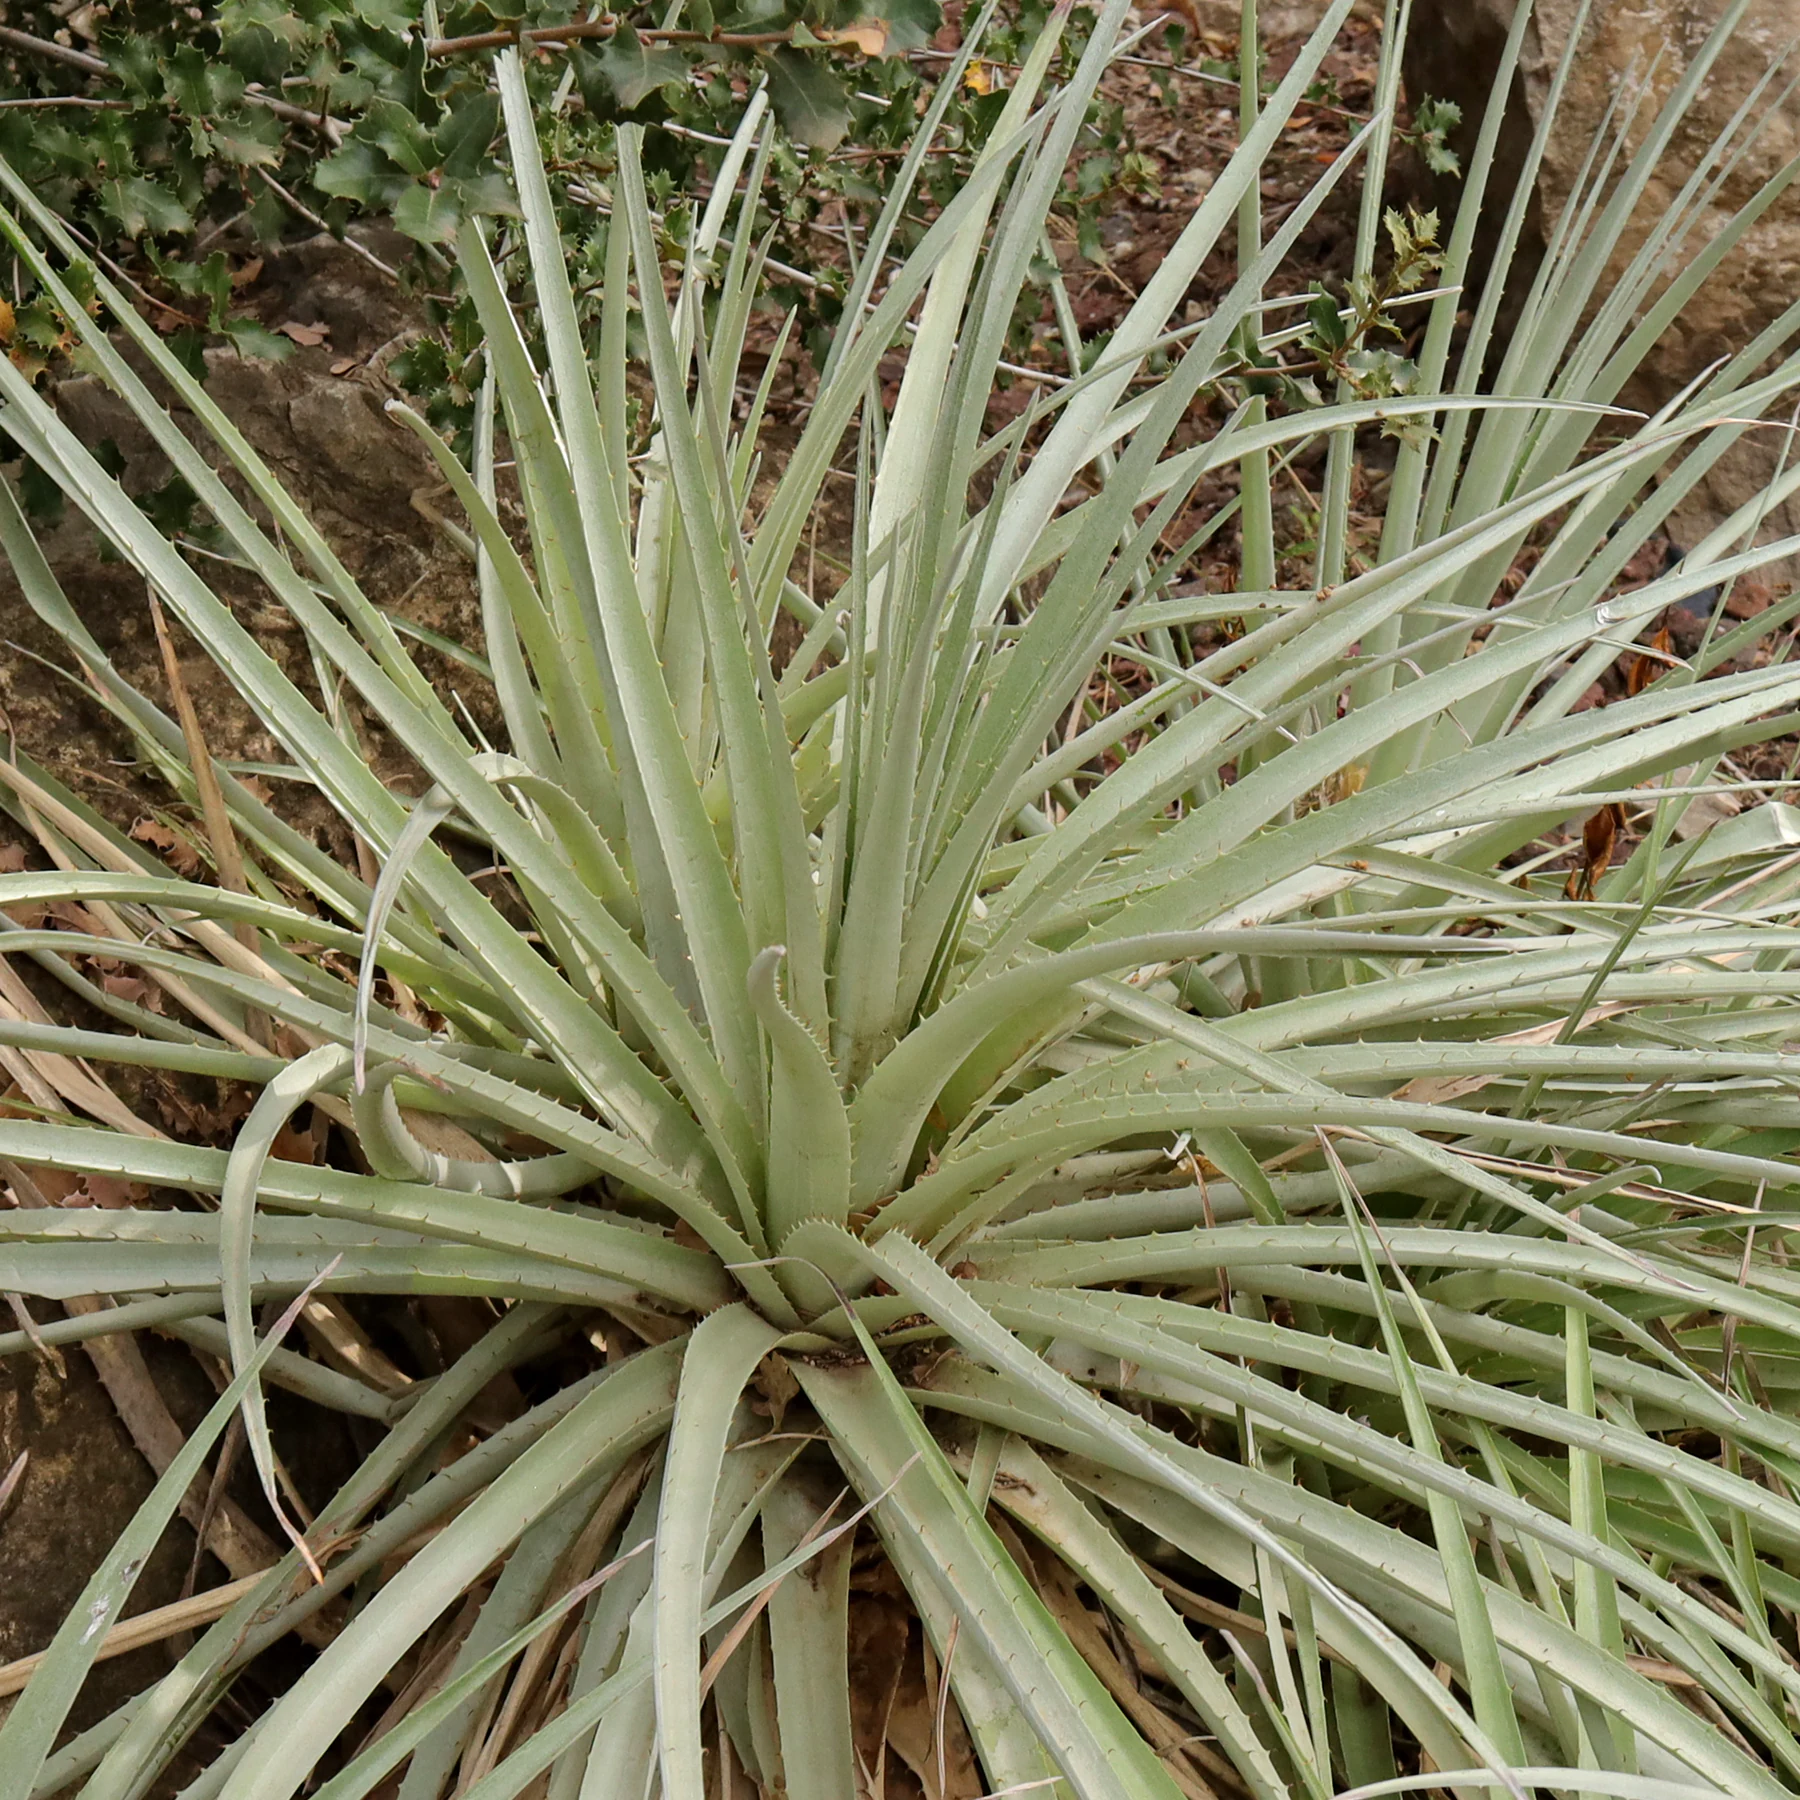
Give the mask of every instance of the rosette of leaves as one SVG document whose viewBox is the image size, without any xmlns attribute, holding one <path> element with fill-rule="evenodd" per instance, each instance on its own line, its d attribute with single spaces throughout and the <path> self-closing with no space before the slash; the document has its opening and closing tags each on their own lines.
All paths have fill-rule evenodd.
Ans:
<svg viewBox="0 0 1800 1800">
<path fill-rule="evenodd" d="M 1730 142 L 1712 146 L 1648 235 L 1619 247 L 1667 140 L 1743 10 L 1733 7 L 1587 221 L 1537 273 L 1489 394 L 1497 279 L 1451 353 L 1478 210 L 1499 203 L 1503 268 L 1528 202 L 1489 196 L 1498 103 L 1477 146 L 1406 395 L 1195 413 L 1332 184 L 1365 175 L 1357 274 L 1377 273 L 1399 19 L 1374 122 L 1257 249 L 1210 318 L 1171 328 L 1352 2 L 1337 0 L 1107 347 L 1027 416 L 989 430 L 995 361 L 1125 7 L 1110 8 L 1066 87 L 1039 43 L 970 178 L 904 258 L 887 254 L 949 89 L 922 122 L 853 288 L 803 432 L 769 486 L 752 489 L 766 393 L 738 380 L 759 255 L 741 228 L 774 151 L 753 101 L 679 272 L 662 263 L 640 132 L 621 132 L 598 351 L 583 339 L 522 63 L 496 66 L 543 355 L 537 362 L 476 220 L 456 237 L 488 359 L 470 464 L 404 408 L 467 512 L 504 748 L 477 742 L 231 423 L 102 277 L 94 291 L 186 416 L 180 426 L 66 286 L 82 252 L 16 172 L 0 229 L 209 510 L 241 573 L 305 632 L 326 692 L 350 692 L 415 763 L 419 796 L 394 793 L 220 596 L 217 559 L 185 559 L 125 497 L 21 372 L 0 363 L 0 423 L 140 573 L 370 855 L 340 865 L 112 668 L 0 486 L 0 542 L 29 598 L 183 801 L 215 880 L 177 877 L 23 757 L 0 780 L 55 867 L 0 876 L 0 904 L 79 903 L 93 929 L 14 923 L 3 939 L 118 1027 L 76 1030 L 6 1001 L 0 1043 L 40 1116 L 1 1119 L 0 1287 L 44 1300 L 92 1296 L 46 1342 L 177 1325 L 232 1363 L 235 1380 L 102 1567 L 0 1727 L 0 1796 L 150 1792 L 185 1744 L 225 1741 L 191 1794 L 284 1796 L 766 1793 L 843 1800 L 900 1764 L 926 1792 L 1293 1796 L 1431 1788 L 1776 1799 L 1795 1781 L 1796 1309 L 1793 815 L 1771 803 L 1685 842 L 1677 825 L 1754 747 L 1800 728 L 1793 595 L 1665 660 L 1614 705 L 1577 703 L 1663 608 L 1794 552 L 1758 538 L 1793 469 L 1662 578 L 1622 592 L 1618 576 L 1684 491 L 1800 381 L 1786 317 L 1652 421 L 1617 412 L 1618 386 L 1771 193 L 1684 256 Z M 166 1678 L 59 1748 L 59 1733 L 151 1546 L 242 1400 L 247 1447 L 294 1550 L 232 1586 Z M 1326 434 L 1318 583 L 1200 592 L 1183 581 L 1197 544 L 1242 516 L 1247 564 L 1273 463 Z M 259 1307 L 300 1295 L 320 1345 L 435 1294 L 486 1299 L 489 1329 L 405 1390 L 257 1337 Z M 174 1142 L 132 1115 L 97 1072 L 121 1063 L 240 1082 L 256 1097 L 227 1148 Z M 262 1398 L 269 1381 L 367 1420 L 360 1461 L 336 1492 L 310 1492 Z M 808 585 L 799 548 L 829 480 L 853 495 L 843 580 Z M 1343 468 L 1393 458 L 1383 539 L 1352 569 Z M 79 1170 L 152 1190 L 121 1209 L 32 1207 L 36 1170 Z M 912 1645 L 915 1702 L 852 1688 L 876 1616 Z M 1618 807 L 1572 884 L 1558 823 Z M 89 980 L 95 956 L 138 968 L 162 1011 Z M 627 381 L 654 395 L 653 450 L 628 454 Z M 296 1632 L 265 1706 L 219 1709 Z M 310 1104 L 340 1152 L 307 1162 L 285 1129 Z M 779 665 L 767 648 L 785 611 L 805 638 Z M 905 354 L 890 411 L 876 377 Z"/>
</svg>

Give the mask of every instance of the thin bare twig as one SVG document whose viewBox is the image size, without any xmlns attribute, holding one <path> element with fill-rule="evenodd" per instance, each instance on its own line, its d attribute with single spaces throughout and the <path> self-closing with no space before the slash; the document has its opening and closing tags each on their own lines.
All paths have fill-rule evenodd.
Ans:
<svg viewBox="0 0 1800 1800">
<path fill-rule="evenodd" d="M 29 98 L 13 98 L 0 100 L 0 109 L 44 110 L 62 108 L 72 108 L 94 110 L 129 110 L 130 102 L 124 100 L 72 95 L 60 95 Z"/>
<path fill-rule="evenodd" d="M 299 217 L 342 242 L 354 254 L 391 280 L 398 281 L 400 272 L 346 233 L 341 236 L 331 228 L 325 219 L 308 207 L 265 170 L 258 169 L 256 173 L 269 189 Z"/>
<path fill-rule="evenodd" d="M 8 1470 L 4 1478 L 0 1478 L 0 1516 L 4 1513 L 16 1493 L 28 1466 L 30 1458 L 30 1451 L 21 1451 Z M 6 1691 L 0 1687 L 0 1693 Z"/>
<path fill-rule="evenodd" d="M 583 40 L 609 41 L 621 28 L 621 21 L 608 17 L 564 25 L 516 30 L 499 30 L 453 38 L 428 39 L 424 47 L 428 58 L 438 59 L 478 50 L 525 45 L 555 49 Z M 640 41 L 707 44 L 737 48 L 759 48 L 792 43 L 793 30 L 756 33 L 704 32 L 696 30 L 643 28 L 635 33 Z"/>
<path fill-rule="evenodd" d="M 12 27 L 0 26 L 0 43 L 91 75 L 103 75 L 111 72 L 104 58 L 44 39 Z"/>
</svg>

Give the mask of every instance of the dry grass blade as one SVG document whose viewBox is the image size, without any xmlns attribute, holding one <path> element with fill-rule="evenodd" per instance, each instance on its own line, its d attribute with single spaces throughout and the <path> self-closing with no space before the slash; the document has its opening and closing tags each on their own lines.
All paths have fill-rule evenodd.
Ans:
<svg viewBox="0 0 1800 1800">
<path fill-rule="evenodd" d="M 222 1617 L 232 1606 L 263 1583 L 263 1575 L 259 1572 L 145 1612 L 110 1628 L 101 1640 L 95 1660 L 107 1660 L 155 1644 L 173 1639 Z M 44 1660 L 40 1652 L 0 1666 L 0 1698 L 22 1691 Z M 4 1485 L 0 1483 L 0 1501 L 7 1497 Z M 22 1468 L 23 1457 L 14 1469 Z"/>
</svg>

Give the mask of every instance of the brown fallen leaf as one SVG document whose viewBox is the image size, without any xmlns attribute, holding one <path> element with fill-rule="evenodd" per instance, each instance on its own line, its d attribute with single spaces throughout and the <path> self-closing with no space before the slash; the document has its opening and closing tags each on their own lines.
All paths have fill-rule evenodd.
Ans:
<svg viewBox="0 0 1800 1800">
<path fill-rule="evenodd" d="M 1679 1667 L 1664 1660 L 1648 1656 L 1632 1654 L 1626 1657 L 1627 1666 L 1636 1673 L 1671 1686 L 1696 1687 L 1700 1685 L 1696 1677 Z"/>
<path fill-rule="evenodd" d="M 888 39 L 888 27 L 880 21 L 865 20 L 841 29 L 816 29 L 813 34 L 823 43 L 856 48 L 864 57 L 875 58 L 885 55 Z"/>
<path fill-rule="evenodd" d="M 260 256 L 249 259 L 230 275 L 230 284 L 233 289 L 242 289 L 254 283 L 260 275 L 264 267 L 264 259 Z"/>
<path fill-rule="evenodd" d="M 63 900 L 51 902 L 48 915 L 60 928 L 90 936 L 106 936 L 99 919 L 88 909 L 76 902 Z"/>
<path fill-rule="evenodd" d="M 329 372 L 335 376 L 343 376 L 358 367 L 357 358 L 345 356 L 335 359 L 330 366 Z"/>
<path fill-rule="evenodd" d="M 766 1408 L 774 1430 L 782 1430 L 787 1409 L 800 1393 L 799 1385 L 784 1357 L 771 1354 L 760 1365 L 754 1384 L 759 1399 L 751 1403 L 758 1412 Z"/>
<path fill-rule="evenodd" d="M 1647 650 L 1634 658 L 1627 675 L 1627 691 L 1634 698 L 1659 677 L 1674 661 L 1672 636 L 1666 623 L 1656 631 Z"/>
<path fill-rule="evenodd" d="M 130 837 L 157 851 L 176 873 L 186 879 L 192 879 L 199 875 L 203 867 L 201 856 L 187 839 L 172 828 L 154 819 L 145 818 L 131 826 Z"/>
<path fill-rule="evenodd" d="M 309 1165 L 318 1161 L 318 1145 L 311 1130 L 299 1131 L 291 1123 L 283 1126 L 276 1135 L 271 1146 L 271 1155 L 276 1160 Z"/>
<path fill-rule="evenodd" d="M 160 1013 L 163 1009 L 164 990 L 139 976 L 127 973 L 102 970 L 99 976 L 100 986 L 111 996 L 145 1007 L 149 1011 Z"/>
<path fill-rule="evenodd" d="M 1158 1707 L 1141 1685 L 1136 1673 L 1120 1661 L 1111 1641 L 1098 1620 L 1081 1601 L 1068 1570 L 1059 1563 L 1049 1563 L 1038 1585 L 1039 1593 L 1074 1646 L 1150 1744 L 1178 1788 L 1191 1800 L 1213 1800 L 1214 1791 L 1192 1764 L 1186 1752 L 1190 1735 L 1182 1724 Z"/>
<path fill-rule="evenodd" d="M 984 1790 L 964 1721 L 953 1699 L 945 1692 L 942 1667 L 919 1633 L 913 1636 L 888 1713 L 886 1744 L 917 1780 L 927 1800 L 975 1800 Z"/>
<path fill-rule="evenodd" d="M 137 1204 L 148 1197 L 149 1189 L 138 1183 L 90 1172 L 81 1178 L 81 1186 L 75 1195 L 63 1203 L 68 1206 L 92 1206 L 107 1210 L 117 1210 Z"/>
<path fill-rule="evenodd" d="M 1394 1100 L 1422 1104 L 1442 1105 L 1480 1090 L 1498 1078 L 1491 1074 L 1419 1077 L 1407 1082 L 1389 1097 Z"/>
<path fill-rule="evenodd" d="M 1582 863 L 1569 874 L 1564 897 L 1573 900 L 1593 899 L 1597 883 L 1610 864 L 1618 835 L 1627 823 L 1623 806 L 1613 801 L 1600 808 L 1584 822 L 1582 840 Z"/>
<path fill-rule="evenodd" d="M 890 1718 L 904 1670 L 910 1627 L 910 1607 L 900 1598 L 884 1594 L 853 1592 L 849 1609 L 847 1663 L 851 1679 L 852 1730 L 858 1764 L 870 1791 L 881 1793 Z M 878 1566 L 885 1573 L 890 1567 L 884 1558 Z"/>
<path fill-rule="evenodd" d="M 288 337 L 295 343 L 303 347 L 316 347 L 327 342 L 329 338 L 329 328 L 321 324 L 307 325 L 290 319 L 276 327 L 277 332 Z"/>
<path fill-rule="evenodd" d="M 1493 1040 L 1497 1044 L 1545 1045 L 1555 1043 L 1567 1024 L 1567 1017 L 1551 1019 L 1541 1024 L 1503 1035 Z M 1580 1029 L 1585 1030 L 1596 1023 L 1629 1010 L 1629 1004 L 1624 1002 L 1605 1002 L 1586 1010 L 1580 1022 Z"/>
</svg>

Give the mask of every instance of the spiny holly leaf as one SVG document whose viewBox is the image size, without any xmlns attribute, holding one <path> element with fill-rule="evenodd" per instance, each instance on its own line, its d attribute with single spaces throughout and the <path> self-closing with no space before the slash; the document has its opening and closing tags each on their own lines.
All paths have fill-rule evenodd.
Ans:
<svg viewBox="0 0 1800 1800">
<path fill-rule="evenodd" d="M 245 84 L 244 77 L 231 64 L 209 59 L 197 46 L 187 45 L 178 50 L 167 64 L 166 85 L 168 97 L 182 113 L 197 119 L 208 119 L 235 106 L 242 96 Z"/>
<path fill-rule="evenodd" d="M 783 48 L 767 57 L 771 102 L 785 131 L 794 143 L 810 150 L 828 151 L 838 146 L 849 128 L 848 94 L 844 83 L 828 69 L 799 51 Z"/>
<path fill-rule="evenodd" d="M 445 243 L 452 239 L 461 223 L 463 214 L 456 188 L 452 184 L 436 189 L 411 184 L 401 194 L 393 210 L 393 221 L 396 229 L 420 243 Z"/>
<path fill-rule="evenodd" d="M 1314 297 L 1308 305 L 1307 315 L 1318 344 L 1326 350 L 1340 349 L 1348 342 L 1350 325 L 1341 315 L 1337 302 L 1321 284 L 1313 283 Z"/>
<path fill-rule="evenodd" d="M 407 185 L 392 210 L 394 227 L 416 241 L 429 244 L 445 244 L 453 239 L 464 218 L 473 214 L 510 214 L 516 211 L 511 192 L 503 178 L 496 173 L 462 180 L 446 179 L 435 187 L 422 184 Z"/>
<path fill-rule="evenodd" d="M 646 49 L 634 29 L 626 25 L 596 50 L 577 53 L 577 75 L 585 104 L 599 116 L 632 112 L 656 89 L 686 80 L 688 64 L 680 54 L 667 49 Z"/>
<path fill-rule="evenodd" d="M 271 29 L 261 22 L 253 22 L 222 36 L 221 51 L 225 59 L 246 82 L 279 82 L 286 70 L 288 53 Z"/>
<path fill-rule="evenodd" d="M 1353 352 L 1343 358 L 1343 368 L 1359 396 L 1371 400 L 1410 393 L 1417 382 L 1418 366 L 1410 359 L 1385 349 L 1372 348 Z"/>
<path fill-rule="evenodd" d="M 282 154 L 282 123 L 271 112 L 241 110 L 227 119 L 213 123 L 209 134 L 212 150 L 238 168 L 279 167 Z"/>
<path fill-rule="evenodd" d="M 431 134 L 412 111 L 394 100 L 379 98 L 372 102 L 358 130 L 358 136 L 377 147 L 395 164 L 409 174 L 423 176 L 440 166 L 442 158 Z"/>
<path fill-rule="evenodd" d="M 403 35 L 417 24 L 419 16 L 416 7 L 403 0 L 354 0 L 352 9 L 359 20 L 377 29 Z M 499 9 L 490 6 L 487 10 L 499 16 Z"/>
<path fill-rule="evenodd" d="M 499 106 L 497 95 L 483 91 L 465 97 L 451 109 L 432 137 L 446 176 L 459 178 L 478 174 L 488 159 L 488 150 L 498 126 Z"/>
<path fill-rule="evenodd" d="M 129 94 L 139 99 L 162 95 L 165 91 L 163 73 L 153 41 L 144 36 L 109 33 L 101 39 L 105 58 L 113 75 Z"/>
<path fill-rule="evenodd" d="M 1452 101 L 1437 99 L 1427 95 L 1421 99 L 1415 110 L 1411 128 L 1401 135 L 1416 148 L 1430 170 L 1441 176 L 1459 177 L 1461 172 L 1460 160 L 1448 144 L 1449 136 L 1461 122 L 1462 114 L 1460 106 Z"/>
<path fill-rule="evenodd" d="M 353 136 L 335 153 L 319 164 L 313 173 L 313 184 L 322 193 L 354 202 L 360 206 L 370 208 L 392 203 L 406 184 L 404 177 L 396 173 L 390 159 L 373 144 L 360 137 Z"/>
<path fill-rule="evenodd" d="M 123 238 L 138 239 L 146 233 L 182 232 L 192 228 L 192 214 L 167 189 L 148 179 L 134 176 L 100 182 L 97 193 L 102 208 L 116 223 Z"/>
<path fill-rule="evenodd" d="M 867 0 L 863 10 L 869 18 L 887 27 L 887 40 L 884 55 L 893 56 L 926 46 L 942 22 L 942 12 L 937 0 Z"/>
</svg>

